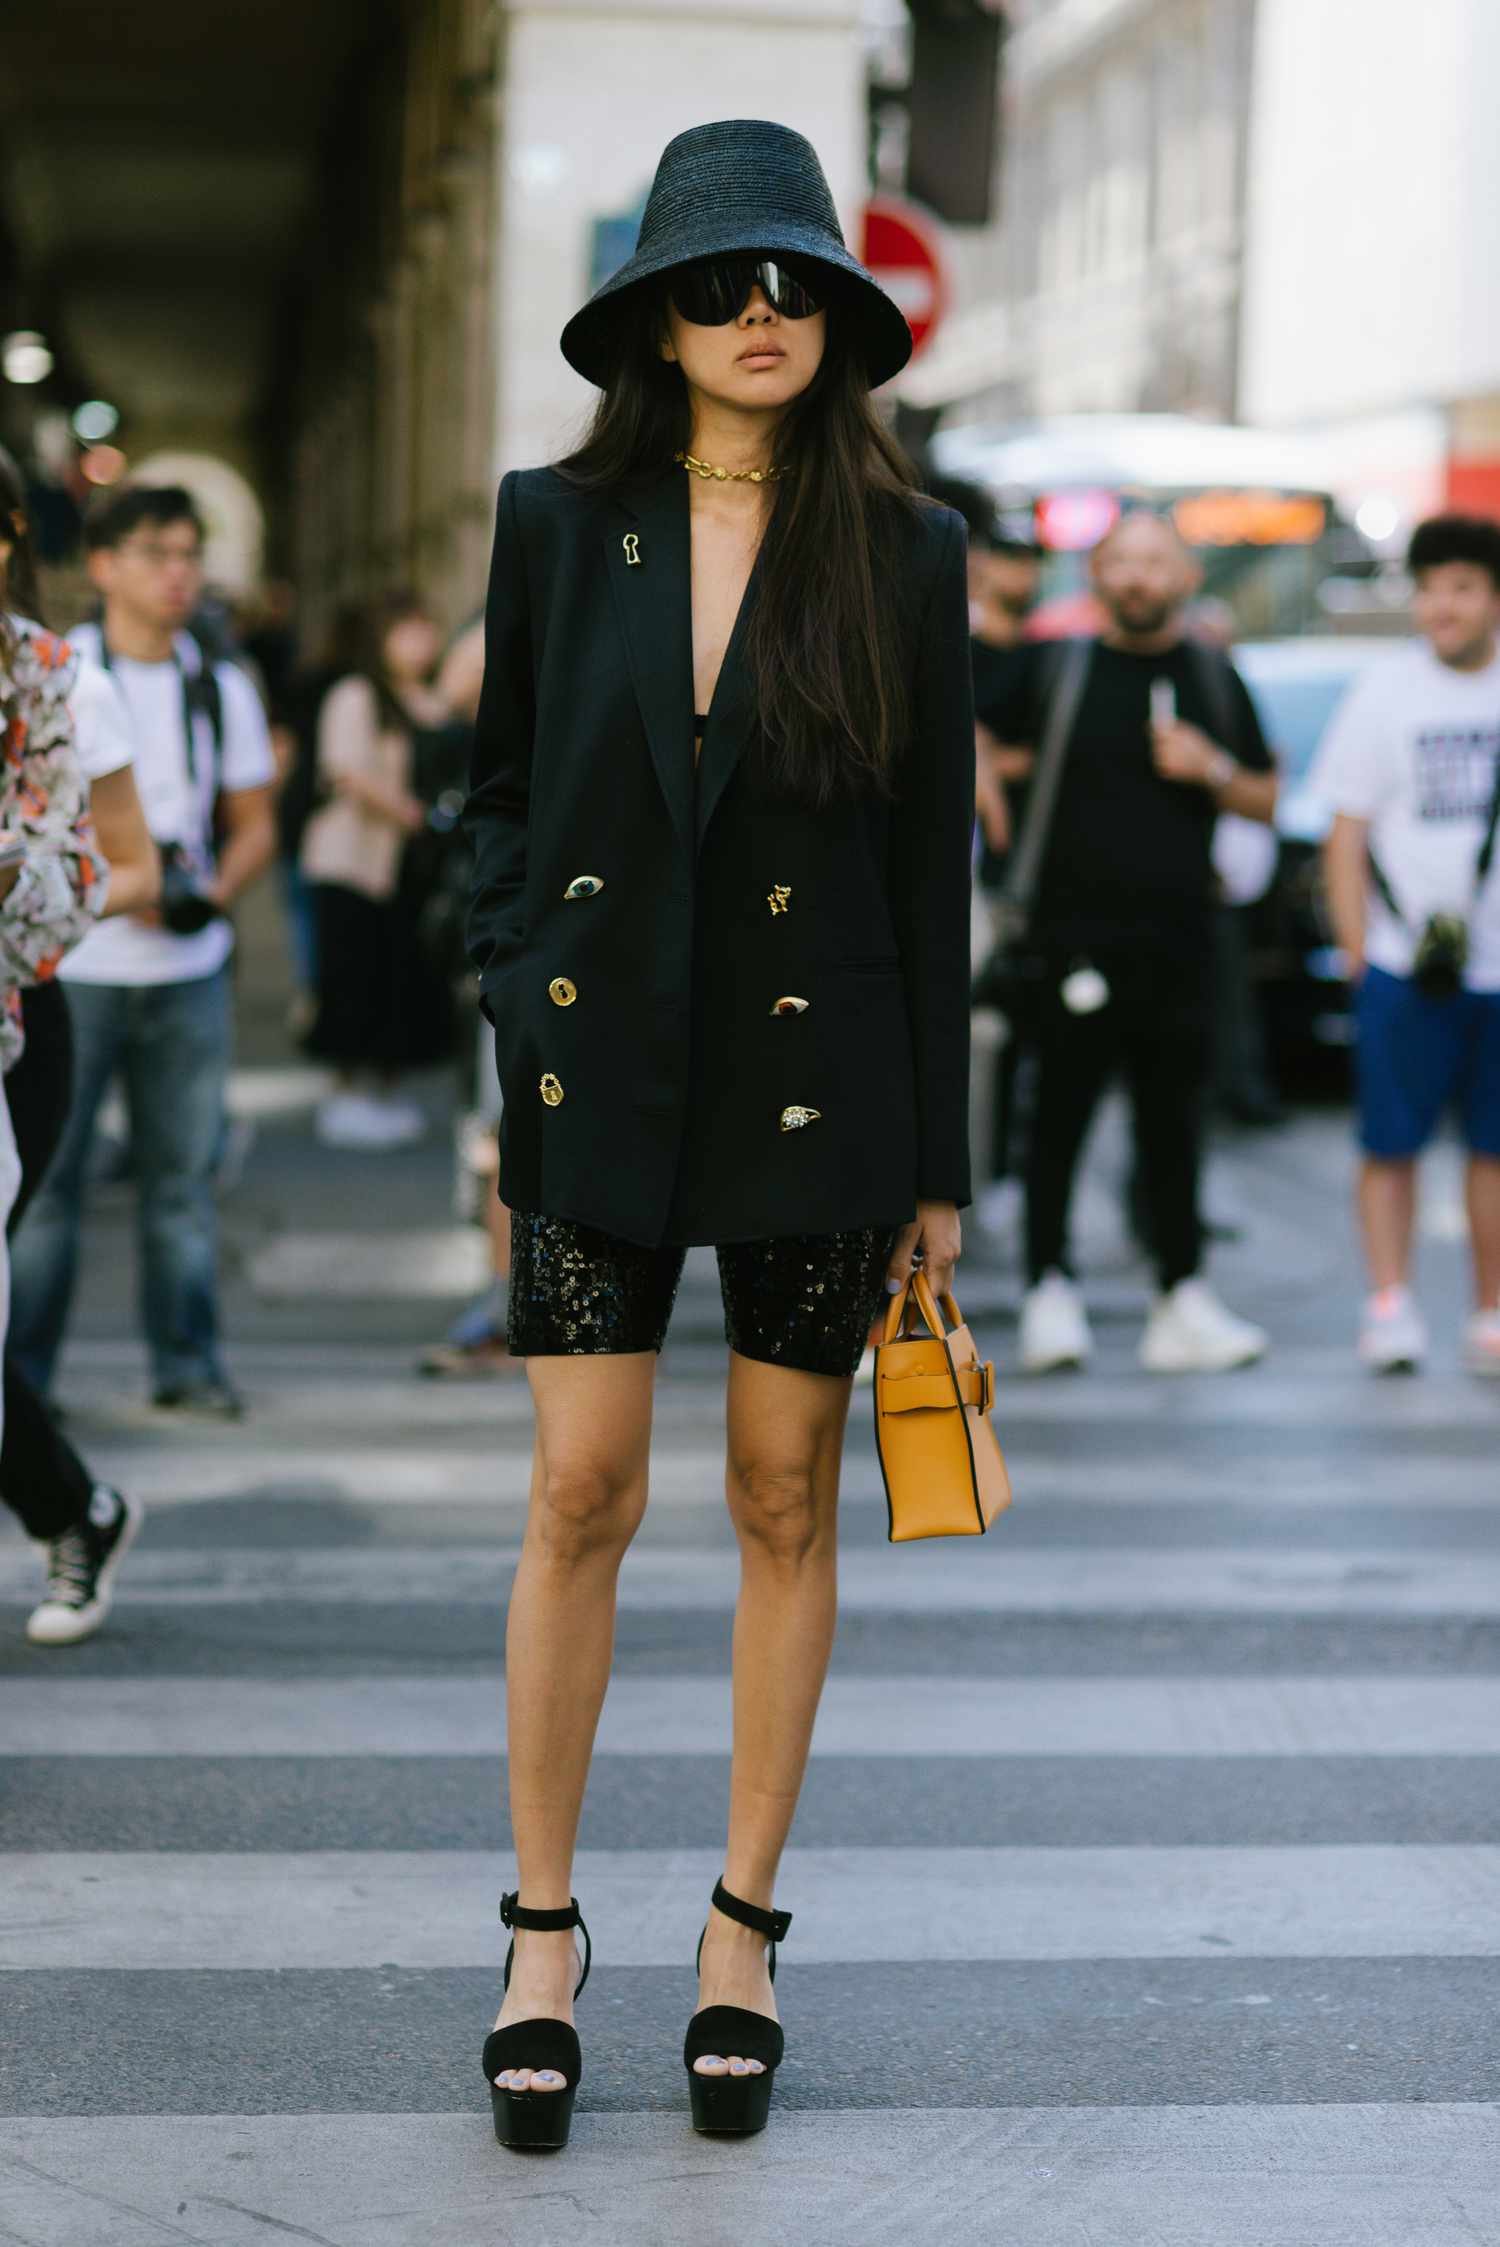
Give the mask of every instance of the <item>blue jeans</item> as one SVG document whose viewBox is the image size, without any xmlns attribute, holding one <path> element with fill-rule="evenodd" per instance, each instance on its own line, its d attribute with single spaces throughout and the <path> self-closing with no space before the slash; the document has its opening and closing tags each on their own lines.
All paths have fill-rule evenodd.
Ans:
<svg viewBox="0 0 1500 2247">
<path fill-rule="evenodd" d="M 66 985 L 75 1046 L 75 1091 L 67 1126 L 47 1178 L 19 1228 L 12 1249 L 12 1350 L 34 1386 L 47 1393 L 64 1336 L 75 1284 L 87 1170 L 99 1106 L 117 1073 L 123 1080 L 130 1117 L 134 1175 L 137 1185 L 142 1314 L 155 1388 L 223 1378 L 217 1350 L 217 1226 L 213 1183 L 222 1145 L 225 1089 L 231 1054 L 231 988 L 228 968 L 208 978 L 157 986 Z"/>
</svg>

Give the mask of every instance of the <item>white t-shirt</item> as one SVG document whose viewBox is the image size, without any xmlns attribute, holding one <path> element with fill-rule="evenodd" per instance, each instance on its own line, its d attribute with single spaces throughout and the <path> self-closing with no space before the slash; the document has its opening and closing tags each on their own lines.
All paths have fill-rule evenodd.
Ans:
<svg viewBox="0 0 1500 2247">
<path fill-rule="evenodd" d="M 131 723 L 136 783 L 148 827 L 157 843 L 178 842 L 206 874 L 212 867 L 215 766 L 213 730 L 206 712 L 194 712 L 194 766 L 190 766 L 184 727 L 183 670 L 191 676 L 198 664 L 198 647 L 189 634 L 179 634 L 175 660 L 152 664 L 114 656 L 108 676 L 118 687 Z M 183 936 L 122 916 L 97 924 L 69 956 L 59 972 L 65 980 L 91 984 L 143 986 L 203 979 L 220 971 L 233 947 L 233 927 L 222 918 L 194 936 Z M 228 794 L 267 786 L 275 772 L 265 714 L 249 678 L 232 663 L 215 664 L 223 715 L 223 743 L 218 765 L 219 784 Z M 86 667 L 100 664 L 100 633 L 96 625 L 82 625 L 68 636 Z"/>
<path fill-rule="evenodd" d="M 130 713 L 115 679 L 91 661 L 80 662 L 69 704 L 74 726 L 76 755 L 90 784 L 134 763 L 134 742 Z"/>
<path fill-rule="evenodd" d="M 86 779 L 92 782 L 131 765 L 135 756 L 130 716 L 115 680 L 92 659 L 79 660 L 67 706 L 73 723 L 75 755 Z M 22 629 L 35 634 L 44 629 L 32 619 L 18 616 L 12 620 Z M 67 644 L 81 655 L 77 633 L 68 637 Z"/>
<path fill-rule="evenodd" d="M 1322 742 L 1311 787 L 1330 810 L 1369 822 L 1370 847 L 1402 911 L 1399 920 L 1371 888 L 1366 947 L 1370 963 L 1400 977 L 1412 972 L 1417 933 L 1434 913 L 1466 917 L 1470 928 L 1469 989 L 1500 991 L 1500 848 L 1479 898 L 1475 899 L 1475 863 L 1495 790 L 1500 749 L 1500 658 L 1479 672 L 1461 672 L 1440 662 L 1425 641 L 1415 641 L 1363 671 L 1337 708 Z"/>
</svg>

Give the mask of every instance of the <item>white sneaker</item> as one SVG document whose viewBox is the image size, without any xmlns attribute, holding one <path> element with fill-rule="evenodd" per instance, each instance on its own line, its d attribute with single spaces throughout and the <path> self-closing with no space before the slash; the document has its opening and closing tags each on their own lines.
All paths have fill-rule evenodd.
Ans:
<svg viewBox="0 0 1500 2247">
<path fill-rule="evenodd" d="M 1500 1308 L 1476 1312 L 1469 1320 L 1466 1332 L 1464 1360 L 1467 1370 L 1483 1376 L 1500 1377 Z"/>
<path fill-rule="evenodd" d="M 1029 1290 L 1023 1302 L 1020 1329 L 1021 1368 L 1031 1375 L 1084 1368 L 1092 1355 L 1093 1343 L 1082 1297 L 1076 1286 L 1064 1273 L 1053 1269 Z"/>
<path fill-rule="evenodd" d="M 317 1111 L 316 1128 L 318 1139 L 327 1146 L 360 1151 L 386 1151 L 409 1142 L 413 1134 L 400 1117 L 389 1112 L 385 1102 L 360 1093 L 337 1093 L 324 1100 Z"/>
<path fill-rule="evenodd" d="M 1024 1194 L 1020 1181 L 1012 1178 L 1003 1178 L 990 1182 L 979 1194 L 975 1211 L 980 1230 L 1001 1239 L 1008 1239 L 1015 1231 L 1024 1206 Z"/>
<path fill-rule="evenodd" d="M 1140 1362 L 1147 1371 L 1162 1373 L 1227 1371 L 1253 1363 L 1267 1351 L 1268 1334 L 1229 1311 L 1204 1280 L 1191 1277 L 1158 1299 L 1150 1315 L 1140 1349 Z"/>
<path fill-rule="evenodd" d="M 1380 1375 L 1419 1372 L 1427 1354 L 1428 1338 L 1425 1324 L 1408 1289 L 1389 1289 L 1370 1297 L 1364 1311 L 1358 1346 L 1359 1358 L 1370 1370 Z"/>
<path fill-rule="evenodd" d="M 139 1502 L 106 1486 L 95 1486 L 84 1520 L 48 1544 L 48 1582 L 46 1595 L 27 1620 L 26 1637 L 33 1645 L 72 1646 L 92 1636 L 109 1613 L 114 1577 L 142 1522 L 144 1510 Z"/>
<path fill-rule="evenodd" d="M 426 1135 L 427 1121 L 424 1111 L 413 1101 L 394 1094 L 375 1095 L 373 1103 L 386 1117 L 393 1144 L 402 1145 L 414 1143 Z"/>
</svg>

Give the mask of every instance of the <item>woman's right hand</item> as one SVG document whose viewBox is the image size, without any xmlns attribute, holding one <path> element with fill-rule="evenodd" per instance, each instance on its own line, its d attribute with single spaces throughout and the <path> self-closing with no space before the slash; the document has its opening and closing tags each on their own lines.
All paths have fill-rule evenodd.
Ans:
<svg viewBox="0 0 1500 2247">
<path fill-rule="evenodd" d="M 954 1203 L 919 1201 L 917 1218 L 897 1233 L 888 1266 L 887 1293 L 896 1294 L 907 1286 L 918 1251 L 935 1295 L 951 1292 L 954 1269 L 962 1247 L 961 1224 L 957 1207 Z"/>
</svg>

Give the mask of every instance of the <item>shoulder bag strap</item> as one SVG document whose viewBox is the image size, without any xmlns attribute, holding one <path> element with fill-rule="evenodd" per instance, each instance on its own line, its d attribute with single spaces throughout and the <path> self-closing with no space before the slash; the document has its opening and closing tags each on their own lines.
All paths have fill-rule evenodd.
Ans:
<svg viewBox="0 0 1500 2247">
<path fill-rule="evenodd" d="M 1070 639 L 1051 693 L 1020 837 L 1010 858 L 999 900 L 1001 917 L 1011 938 L 1024 934 L 1030 918 L 1050 836 L 1068 748 L 1092 662 L 1093 642 L 1087 638 Z"/>
<path fill-rule="evenodd" d="M 1476 899 L 1488 878 L 1494 859 L 1498 831 L 1500 831 L 1500 744 L 1497 744 L 1495 778 L 1487 821 L 1476 863 L 1475 882 Z"/>
<path fill-rule="evenodd" d="M 1493 865 L 1498 831 L 1500 831 L 1500 749 L 1497 749 L 1495 779 L 1487 817 L 1475 863 L 1471 911 L 1485 885 Z M 1368 854 L 1368 869 L 1372 883 L 1388 911 L 1406 928 L 1410 926 L 1372 849 Z"/>
<path fill-rule="evenodd" d="M 208 655 L 196 634 L 189 634 L 197 654 L 198 668 L 190 673 L 174 643 L 171 659 L 178 673 L 181 692 L 184 753 L 191 787 L 196 790 L 198 783 L 198 762 L 195 717 L 200 709 L 209 720 L 213 753 L 213 794 L 216 801 L 222 785 L 223 715 L 221 690 Z M 98 624 L 101 668 L 113 675 L 115 663 L 102 617 Z"/>
</svg>

